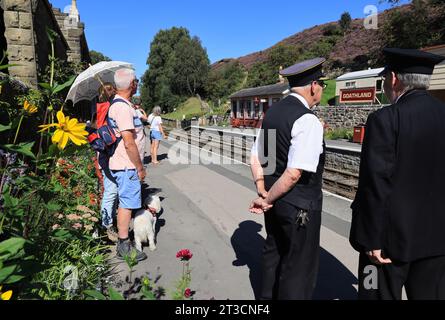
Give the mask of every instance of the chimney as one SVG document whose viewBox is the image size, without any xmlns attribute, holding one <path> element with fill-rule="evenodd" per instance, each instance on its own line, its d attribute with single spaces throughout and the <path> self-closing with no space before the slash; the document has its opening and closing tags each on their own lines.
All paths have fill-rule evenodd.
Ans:
<svg viewBox="0 0 445 320">
<path fill-rule="evenodd" d="M 79 12 L 77 6 L 77 0 L 72 0 L 72 3 L 69 15 L 70 18 L 75 19 L 78 21 L 80 21 Z"/>
<path fill-rule="evenodd" d="M 283 84 L 284 82 L 285 84 L 285 79 L 281 74 L 282 69 L 283 71 L 283 67 L 281 66 L 280 65 L 279 72 L 280 70 L 279 75 L 279 83 Z"/>
</svg>

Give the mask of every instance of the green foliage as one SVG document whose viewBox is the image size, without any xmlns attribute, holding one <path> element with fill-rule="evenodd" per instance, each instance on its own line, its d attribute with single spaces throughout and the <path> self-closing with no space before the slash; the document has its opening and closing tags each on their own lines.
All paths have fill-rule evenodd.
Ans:
<svg viewBox="0 0 445 320">
<path fill-rule="evenodd" d="M 147 61 L 149 68 L 142 77 L 141 94 L 144 107 L 148 108 L 158 104 L 167 112 L 171 111 L 189 96 L 202 92 L 206 81 L 209 68 L 209 62 L 206 51 L 202 46 L 200 41 L 197 37 L 191 38 L 188 30 L 184 28 L 178 28 L 174 27 L 167 30 L 161 30 L 155 37 L 150 47 L 150 54 Z"/>
<path fill-rule="evenodd" d="M 326 36 L 338 36 L 343 35 L 343 32 L 341 28 L 336 24 L 330 24 L 323 28 L 323 35 Z"/>
<path fill-rule="evenodd" d="M 189 299 L 185 296 L 185 292 L 189 287 L 190 289 L 191 279 L 191 271 L 189 262 L 184 261 L 183 264 L 183 270 L 181 278 L 177 281 L 175 288 L 175 290 L 173 291 L 171 296 L 173 300 L 184 300 Z"/>
<path fill-rule="evenodd" d="M 340 26 L 343 31 L 344 32 L 345 32 L 350 28 L 352 20 L 351 16 L 349 12 L 344 12 L 341 16 L 339 23 Z"/>
<path fill-rule="evenodd" d="M 328 140 L 335 140 L 346 139 L 350 141 L 353 139 L 354 131 L 351 129 L 339 128 L 341 129 L 330 129 L 326 130 L 325 135 L 325 139 Z"/>
<path fill-rule="evenodd" d="M 279 73 L 280 67 L 286 68 L 294 64 L 299 60 L 300 50 L 296 47 L 291 45 L 279 44 L 271 49 L 265 62 L 260 62 L 253 65 L 249 72 L 247 84 L 247 87 L 255 87 L 273 84 L 277 83 L 279 79 Z"/>
<path fill-rule="evenodd" d="M 391 47 L 410 48 L 420 48 L 444 43 L 445 41 L 445 10 L 445 2 L 441 1 L 425 0 L 413 0 L 408 10 L 393 10 L 390 15 L 383 28 L 383 32 L 380 33 L 383 46 Z"/>
<path fill-rule="evenodd" d="M 87 65 L 84 63 L 78 63 L 70 62 L 56 58 L 54 60 L 54 82 L 61 84 L 67 82 L 73 77 L 75 77 L 87 68 Z M 46 83 L 49 85 L 51 78 L 51 65 L 45 67 L 45 69 L 40 74 L 39 78 L 41 83 Z"/>
<path fill-rule="evenodd" d="M 91 63 L 93 65 L 94 65 L 100 62 L 105 61 L 112 61 L 112 59 L 106 56 L 100 52 L 92 50 L 90 50 L 89 55 L 90 53 Z"/>
<path fill-rule="evenodd" d="M 219 105 L 223 102 L 232 94 L 238 90 L 242 88 L 246 77 L 246 73 L 243 66 L 237 61 L 231 61 L 219 69 L 211 70 L 208 79 L 206 86 L 206 90 L 208 98 L 216 105 Z"/>
<path fill-rule="evenodd" d="M 10 122 L 0 124 L 0 131 L 4 141 L 11 141 L 11 133 L 15 133 L 13 144 L 3 144 L 0 159 L 0 240 L 7 240 L 0 244 L 0 284 L 8 284 L 8 288 L 14 292 L 14 297 L 28 299 L 73 299 L 82 298 L 80 291 L 101 285 L 101 279 L 107 270 L 105 256 L 106 252 L 99 240 L 92 239 L 91 235 L 99 220 L 98 184 L 94 173 L 92 161 L 93 152 L 89 149 L 71 146 L 62 151 L 50 143 L 50 135 L 42 134 L 39 144 L 37 133 L 38 125 L 54 121 L 55 111 L 63 106 L 64 94 L 74 79 L 73 71 L 58 73 L 58 64 L 52 53 L 50 60 L 48 82 L 41 82 L 39 90 L 30 90 L 24 95 L 15 98 L 13 103 L 2 103 L 2 118 Z M 68 269 L 76 270 L 77 276 L 71 279 L 76 282 L 76 286 L 67 288 L 66 283 L 69 279 Z M 48 29 L 48 34 L 53 52 L 56 34 Z M 38 156 L 34 151 L 38 145 Z"/>
<path fill-rule="evenodd" d="M 25 255 L 24 252 L 25 240 L 21 238 L 11 238 L 7 240 L 0 243 L 0 285 L 7 284 L 12 284 L 18 282 L 24 278 L 25 278 L 25 272 L 22 261 Z"/>
<path fill-rule="evenodd" d="M 174 77 L 173 86 L 174 92 L 177 92 L 181 96 L 194 96 L 198 91 L 202 92 L 203 87 L 207 80 L 209 69 L 209 61 L 206 50 L 202 47 L 201 42 L 198 37 L 189 38 L 191 37 L 182 37 L 177 45 L 175 52 L 173 69 L 176 76 Z"/>
<path fill-rule="evenodd" d="M 323 57 L 328 59 L 336 43 L 340 40 L 342 36 L 335 33 L 332 35 L 323 37 L 319 41 L 315 42 L 312 46 L 304 51 L 300 56 L 300 60 L 305 60 L 314 58 L 319 57 Z"/>
</svg>

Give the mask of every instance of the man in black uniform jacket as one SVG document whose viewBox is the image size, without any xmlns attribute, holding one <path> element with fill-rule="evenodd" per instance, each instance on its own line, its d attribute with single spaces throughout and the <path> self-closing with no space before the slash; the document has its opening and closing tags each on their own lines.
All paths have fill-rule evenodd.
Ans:
<svg viewBox="0 0 445 320">
<path fill-rule="evenodd" d="M 252 172 L 260 198 L 253 202 L 250 209 L 253 214 L 265 214 L 267 237 L 263 253 L 261 299 L 299 300 L 311 299 L 317 278 L 318 270 L 322 201 L 322 179 L 324 163 L 323 125 L 310 109 L 320 103 L 324 87 L 322 68 L 325 59 L 317 58 L 296 65 L 280 72 L 288 78 L 291 92 L 289 96 L 272 106 L 266 114 L 260 134 L 252 150 Z"/>
<path fill-rule="evenodd" d="M 393 105 L 384 108 L 370 115 L 367 123 L 362 155 L 359 186 L 356 198 L 352 205 L 353 215 L 350 239 L 351 245 L 360 252 L 359 271 L 359 299 L 401 299 L 404 285 L 409 299 L 445 299 L 445 212 L 443 200 L 445 193 L 445 104 L 431 96 L 427 91 L 435 65 L 445 60 L 443 57 L 412 49 L 383 49 L 388 63 L 383 73 L 385 93 Z"/>
</svg>

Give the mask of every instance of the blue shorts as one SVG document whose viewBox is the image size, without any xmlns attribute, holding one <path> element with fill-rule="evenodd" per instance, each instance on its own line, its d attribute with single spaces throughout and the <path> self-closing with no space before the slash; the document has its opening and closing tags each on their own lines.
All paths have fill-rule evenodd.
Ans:
<svg viewBox="0 0 445 320">
<path fill-rule="evenodd" d="M 139 209 L 142 207 L 141 196 L 141 183 L 137 171 L 133 169 L 133 170 L 112 171 L 112 175 L 115 179 L 117 183 L 118 188 L 119 200 L 119 207 L 121 208 L 133 210 L 135 209 Z"/>
<path fill-rule="evenodd" d="M 150 136 L 152 140 L 154 140 L 161 141 L 162 139 L 162 135 L 160 131 L 151 131 Z"/>
</svg>

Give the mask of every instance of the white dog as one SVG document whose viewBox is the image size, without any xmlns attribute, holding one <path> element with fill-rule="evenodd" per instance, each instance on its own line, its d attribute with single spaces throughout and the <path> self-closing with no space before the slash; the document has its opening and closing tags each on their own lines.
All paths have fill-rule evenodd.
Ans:
<svg viewBox="0 0 445 320">
<path fill-rule="evenodd" d="M 144 202 L 143 208 L 137 211 L 134 218 L 133 227 L 134 232 L 135 244 L 136 248 L 140 251 L 142 251 L 142 243 L 146 243 L 149 242 L 149 247 L 151 251 L 156 250 L 155 239 L 157 216 L 161 210 L 161 199 L 157 196 L 149 196 Z"/>
</svg>

